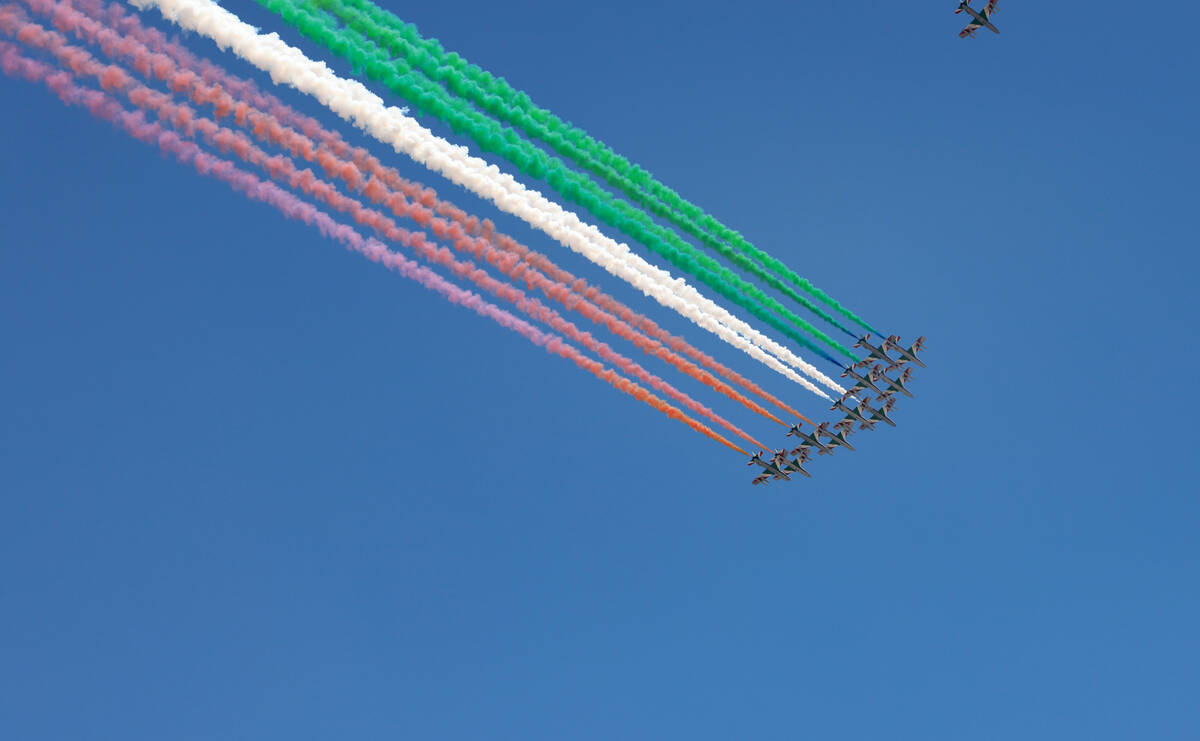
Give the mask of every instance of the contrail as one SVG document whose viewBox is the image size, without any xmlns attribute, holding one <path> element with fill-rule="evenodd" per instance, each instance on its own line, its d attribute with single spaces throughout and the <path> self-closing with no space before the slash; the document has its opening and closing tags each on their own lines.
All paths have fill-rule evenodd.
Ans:
<svg viewBox="0 0 1200 741">
<path fill-rule="evenodd" d="M 443 84 L 454 93 L 470 100 L 482 109 L 549 145 L 556 151 L 603 178 L 642 205 L 699 237 L 694 230 L 705 230 L 812 295 L 846 318 L 874 333 L 879 334 L 874 328 L 774 257 L 756 247 L 737 232 L 729 228 L 655 179 L 650 173 L 619 155 L 587 133 L 534 104 L 527 94 L 514 89 L 502 78 L 496 77 L 458 55 L 445 52 L 437 40 L 421 38 L 416 27 L 366 0 L 316 0 L 316 4 L 333 12 L 347 24 L 383 46 L 412 68 Z M 848 333 L 843 327 L 819 313 L 824 318 Z"/>
<path fill-rule="evenodd" d="M 35 11 L 51 17 L 60 29 L 69 30 L 85 41 L 98 45 L 111 58 L 128 58 L 136 69 L 149 70 L 172 89 L 186 94 L 197 104 L 211 104 L 216 111 L 228 111 L 260 141 L 281 147 L 297 158 L 319 163 L 328 177 L 337 177 L 375 203 L 387 206 L 395 215 L 416 221 L 442 238 L 449 238 L 456 249 L 486 260 L 511 277 L 576 310 L 642 349 L 761 415 L 782 424 L 781 420 L 716 378 L 681 357 L 658 341 L 648 338 L 623 319 L 614 316 L 575 291 L 570 282 L 548 278 L 528 261 L 527 256 L 497 245 L 495 241 L 467 233 L 472 224 L 478 225 L 480 220 L 465 217 L 453 223 L 433 214 L 429 207 L 412 202 L 373 175 L 367 183 L 357 164 L 344 160 L 318 146 L 311 139 L 287 127 L 272 116 L 252 107 L 248 109 L 179 66 L 172 58 L 155 52 L 134 38 L 134 43 L 71 7 L 48 0 L 26 0 Z M 175 108 L 161 95 L 142 88 L 127 93 L 136 105 L 143 106 L 148 99 L 161 119 L 166 114 L 177 128 L 186 123 L 190 135 L 195 127 L 190 111 Z M 203 134 L 224 151 L 229 151 L 231 133 L 207 131 Z M 313 120 L 314 132 L 326 140 L 332 137 Z M 133 19 L 135 26 L 125 24 L 129 31 L 145 30 Z M 84 72 L 61 55 L 61 59 L 79 73 Z M 235 81 L 217 79 L 216 85 Z M 41 47 L 50 49 L 48 37 Z M 209 76 L 219 78 L 215 67 Z M 181 114 L 187 121 L 175 122 Z M 375 162 L 377 171 L 385 170 Z"/>
<path fill-rule="evenodd" d="M 743 455 L 749 455 L 742 449 L 634 383 L 582 354 L 559 337 L 543 332 L 527 322 L 488 302 L 476 294 L 457 287 L 430 270 L 390 250 L 376 240 L 364 237 L 349 226 L 336 222 L 326 214 L 272 183 L 263 181 L 227 161 L 208 154 L 157 123 L 147 121 L 142 114 L 128 111 L 106 93 L 82 88 L 71 82 L 71 75 L 21 55 L 12 44 L 0 41 L 0 66 L 7 74 L 45 83 L 65 102 L 85 108 L 96 117 L 112 122 L 140 141 L 154 145 L 184 164 L 193 166 L 198 173 L 219 179 L 252 199 L 272 205 L 286 216 L 315 227 L 324 235 L 341 242 L 344 246 L 392 269 L 450 300 L 517 332 L 536 345 L 567 359 L 617 388 Z"/>
<path fill-rule="evenodd" d="M 424 234 L 403 229 L 379 212 L 366 208 L 358 201 L 342 194 L 332 185 L 317 178 L 309 170 L 299 171 L 289 157 L 269 155 L 240 134 L 199 116 L 189 106 L 174 104 L 169 96 L 136 83 L 123 68 L 99 63 L 85 50 L 68 45 L 61 35 L 35 24 L 17 20 L 12 6 L 0 6 L 0 29 L 11 34 L 13 27 L 23 43 L 50 52 L 75 74 L 95 77 L 106 90 L 120 90 L 136 105 L 191 136 L 198 134 L 224 153 L 232 152 L 245 161 L 266 171 L 271 176 L 339 211 L 352 215 L 356 222 L 371 227 L 382 236 L 411 248 L 425 260 L 441 264 L 458 276 L 470 280 L 482 289 L 516 305 L 524 312 L 585 347 L 653 389 L 670 397 L 692 412 L 708 419 L 760 448 L 765 446 L 709 409 L 585 332 L 539 301 L 528 297 L 519 289 L 496 280 L 472 262 L 455 260 L 447 250 L 427 241 Z"/>
<path fill-rule="evenodd" d="M 791 325 L 830 345 L 847 358 L 858 359 L 851 351 L 803 319 L 773 297 L 698 250 L 672 230 L 656 224 L 647 213 L 610 194 L 586 176 L 572 171 L 559 159 L 534 146 L 468 104 L 447 94 L 444 89 L 418 75 L 398 73 L 394 61 L 368 40 L 350 30 L 339 28 L 331 16 L 307 10 L 307 3 L 290 0 L 257 0 L 307 37 L 319 43 L 391 90 L 447 123 L 456 133 L 465 134 L 484 150 L 499 153 L 526 174 L 544 180 L 566 200 L 583 207 L 604 222 L 628 235 L 811 351 L 838 365 L 824 350 Z M 814 309 L 818 308 L 753 261 L 717 239 L 713 247 L 729 261 L 797 301 Z"/>
<path fill-rule="evenodd" d="M 276 34 L 262 35 L 210 0 L 130 0 L 139 7 L 154 7 L 182 27 L 200 33 L 270 74 L 272 79 L 314 96 L 334 112 L 381 141 L 520 218 L 669 307 L 825 399 L 829 396 L 765 353 L 764 348 L 841 395 L 845 389 L 788 350 L 700 294 L 681 278 L 674 278 L 634 254 L 627 245 L 612 240 L 561 207 L 458 146 L 437 137 L 394 107 L 388 107 L 358 82 L 337 77 L 323 63 L 315 62 L 281 41 Z"/>
</svg>

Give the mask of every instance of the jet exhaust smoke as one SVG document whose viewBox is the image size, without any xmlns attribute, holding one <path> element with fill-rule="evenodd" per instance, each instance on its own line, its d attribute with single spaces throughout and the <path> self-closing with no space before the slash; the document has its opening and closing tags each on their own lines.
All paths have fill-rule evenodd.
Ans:
<svg viewBox="0 0 1200 741">
<path fill-rule="evenodd" d="M 276 34 L 262 35 L 210 0 L 130 0 L 138 8 L 153 6 L 183 28 L 200 33 L 270 74 L 275 81 L 285 83 L 317 98 L 334 112 L 385 143 L 520 218 L 671 308 L 823 398 L 831 397 L 777 361 L 780 357 L 840 394 L 845 390 L 805 361 L 704 297 L 680 278 L 674 278 L 634 254 L 627 245 L 618 243 L 535 191 L 527 189 L 510 176 L 452 144 L 433 135 L 395 107 L 388 107 L 359 83 L 337 77 L 322 63 L 313 61 L 280 40 Z"/>
<path fill-rule="evenodd" d="M 156 146 L 182 163 L 190 165 L 201 174 L 219 179 L 250 198 L 273 206 L 286 216 L 315 227 L 325 236 L 341 242 L 344 246 L 392 269 L 450 300 L 515 331 L 549 352 L 568 359 L 606 382 L 743 455 L 748 454 L 742 449 L 634 383 L 582 354 L 558 337 L 544 332 L 475 294 L 455 286 L 430 270 L 392 251 L 376 240 L 364 237 L 349 226 L 337 222 L 313 206 L 271 183 L 263 181 L 227 161 L 206 153 L 156 122 L 147 121 L 143 113 L 127 111 L 107 93 L 83 88 L 74 83 L 70 74 L 24 56 L 9 42 L 0 42 L 0 66 L 6 74 L 44 83 L 66 103 L 83 107 L 95 116 L 113 123 L 140 141 Z"/>
</svg>

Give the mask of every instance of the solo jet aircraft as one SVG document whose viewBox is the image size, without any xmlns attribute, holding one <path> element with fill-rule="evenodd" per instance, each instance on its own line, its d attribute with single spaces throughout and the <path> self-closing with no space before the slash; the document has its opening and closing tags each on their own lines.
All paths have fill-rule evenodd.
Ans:
<svg viewBox="0 0 1200 741">
<path fill-rule="evenodd" d="M 918 359 L 916 354 L 924 348 L 924 343 L 925 339 L 923 336 L 918 338 L 908 350 L 904 349 L 900 342 L 899 336 L 892 335 L 888 337 L 883 346 L 885 350 L 894 350 L 899 356 L 894 364 L 902 364 L 908 362 L 914 362 L 922 367 L 926 367 L 924 363 Z"/>
<path fill-rule="evenodd" d="M 995 11 L 998 0 L 989 0 L 982 11 L 977 11 L 970 6 L 970 0 L 963 0 L 955 11 L 956 15 L 965 11 L 972 17 L 972 21 L 959 34 L 960 38 L 973 37 L 980 27 L 986 27 L 999 35 L 1000 31 L 990 22 L 990 17 Z"/>
</svg>

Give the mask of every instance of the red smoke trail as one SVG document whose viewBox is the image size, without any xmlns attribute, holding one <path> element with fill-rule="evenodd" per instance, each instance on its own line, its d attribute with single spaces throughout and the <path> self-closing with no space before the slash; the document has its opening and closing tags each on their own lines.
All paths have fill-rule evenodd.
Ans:
<svg viewBox="0 0 1200 741">
<path fill-rule="evenodd" d="M 745 451 L 636 384 L 583 355 L 559 338 L 543 332 L 473 293 L 455 286 L 431 271 L 389 250 L 381 242 L 364 237 L 350 227 L 335 221 L 326 214 L 270 182 L 266 182 L 224 160 L 206 153 L 155 122 L 148 122 L 141 113 L 129 112 L 106 93 L 79 87 L 72 82 L 71 75 L 21 55 L 13 44 L 0 41 L 0 66 L 7 74 L 45 83 L 66 103 L 85 108 L 95 116 L 113 123 L 141 141 L 154 145 L 184 164 L 190 164 L 201 174 L 217 178 L 250 198 L 274 206 L 286 216 L 316 227 L 323 235 L 340 241 L 343 245 L 416 281 L 450 300 L 517 332 L 549 352 L 567 358 L 615 387 L 745 456 Z"/>
<path fill-rule="evenodd" d="M 198 133 L 224 153 L 232 152 L 245 161 L 263 169 L 274 178 L 321 200 L 335 209 L 352 215 L 358 223 L 369 226 L 382 236 L 414 249 L 424 260 L 439 263 L 491 293 L 518 306 L 522 311 L 582 345 L 655 390 L 666 395 L 692 412 L 704 417 L 761 448 L 765 446 L 709 409 L 585 332 L 550 308 L 516 288 L 493 278 L 470 261 L 457 261 L 449 251 L 427 242 L 424 234 L 402 229 L 381 213 L 364 207 L 359 201 L 341 194 L 334 186 L 315 177 L 310 170 L 298 171 L 290 158 L 269 155 L 240 134 L 199 116 L 190 107 L 174 104 L 169 96 L 137 84 L 123 68 L 99 63 L 85 50 L 69 45 L 61 35 L 18 17 L 19 11 L 11 6 L 0 6 L 0 30 L 15 35 L 24 43 L 50 52 L 77 74 L 96 77 L 105 90 L 120 90 L 135 104 L 192 136 Z"/>
<path fill-rule="evenodd" d="M 441 236 L 459 237 L 434 221 L 433 212 L 452 221 L 468 236 L 481 237 L 497 249 L 512 254 L 549 280 L 556 297 L 582 297 L 592 304 L 589 318 L 714 389 L 781 424 L 781 420 L 674 353 L 682 353 L 721 376 L 811 424 L 807 418 L 751 382 L 594 287 L 554 265 L 548 258 L 497 232 L 490 220 L 479 220 L 451 204 L 439 200 L 434 191 L 404 179 L 361 148 L 350 146 L 335 132 L 323 128 L 318 122 L 293 110 L 271 95 L 261 92 L 253 82 L 241 79 L 198 57 L 157 30 L 145 27 L 117 4 L 107 6 L 100 0 L 73 0 L 91 19 L 65 4 L 47 0 L 24 0 L 31 8 L 52 19 L 58 29 L 71 32 L 101 47 L 112 58 L 125 58 L 146 76 L 154 76 L 201 105 L 212 104 L 218 120 L 233 111 L 237 122 L 302 159 L 320 164 L 328 177 L 340 177 L 356 190 L 362 187 L 370 200 L 387 205 L 397 216 L 412 218 Z M 99 18 L 124 34 L 120 36 L 92 21 Z M 500 268 L 500 264 L 476 247 L 475 254 Z M 655 339 L 632 338 L 633 326 Z M 546 293 L 546 287 L 535 278 L 525 283 Z M 231 91 L 244 102 L 236 101 L 223 91 Z M 518 266 L 505 257 L 504 264 Z"/>
<path fill-rule="evenodd" d="M 433 231 L 437 236 L 450 239 L 455 248 L 492 264 L 506 274 L 600 324 L 712 388 L 782 425 L 778 418 L 710 374 L 575 293 L 570 287 L 550 280 L 511 253 L 502 253 L 486 240 L 469 236 L 458 223 L 452 224 L 394 192 L 373 176 L 362 189 L 373 202 L 386 204 L 397 216 L 412 218 Z M 259 139 L 279 146 L 301 158 L 318 161 L 328 175 L 341 177 L 352 189 L 363 185 L 359 170 L 352 164 L 316 147 L 311 140 L 257 110 L 244 108 L 218 88 L 199 81 L 195 75 L 181 71 L 170 58 L 148 51 L 135 41 L 121 40 L 116 34 L 69 7 L 44 0 L 28 0 L 32 7 L 53 17 L 60 28 L 69 29 L 115 55 L 119 49 L 141 71 L 154 70 L 154 74 L 176 90 L 190 93 L 191 99 L 201 104 L 212 103 L 218 111 L 235 110 L 235 115 Z M 651 380 L 652 376 L 635 365 L 624 365 L 624 369 L 694 411 L 740 435 L 746 435 L 689 398 Z M 24 40 L 50 50 L 57 49 L 61 60 L 80 73 L 100 74 L 97 70 L 87 71 L 72 61 L 81 51 L 72 51 L 57 34 L 40 29 L 45 38 L 29 35 Z M 129 95 L 132 102 L 144 106 L 152 92 L 140 88 Z M 231 134 L 223 133 L 213 144 L 229 152 Z M 613 355 L 609 362 L 630 362 Z M 189 118 L 195 114 L 189 110 L 179 114 Z M 187 121 L 172 121 L 178 129 Z M 273 176 L 278 176 L 276 169 L 269 169 Z M 263 154 L 257 165 L 263 166 Z"/>
</svg>

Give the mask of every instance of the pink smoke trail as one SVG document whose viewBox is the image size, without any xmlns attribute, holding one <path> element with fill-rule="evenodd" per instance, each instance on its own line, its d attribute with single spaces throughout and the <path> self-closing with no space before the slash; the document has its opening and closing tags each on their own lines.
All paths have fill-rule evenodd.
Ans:
<svg viewBox="0 0 1200 741">
<path fill-rule="evenodd" d="M 194 103 L 212 105 L 218 119 L 233 112 L 238 123 L 264 135 L 299 158 L 320 164 L 328 177 L 342 177 L 354 190 L 364 186 L 362 172 L 370 176 L 364 193 L 375 203 L 386 203 L 396 216 L 409 217 L 428 227 L 433 212 L 453 221 L 470 236 L 480 236 L 496 248 L 513 254 L 552 281 L 567 286 L 571 294 L 582 296 L 607 314 L 655 339 L 657 347 L 646 339 L 633 340 L 643 351 L 654 353 L 682 371 L 776 422 L 783 422 L 728 387 L 686 361 L 661 353 L 662 344 L 807 422 L 812 422 L 744 377 L 727 368 L 678 337 L 670 335 L 645 316 L 636 313 L 603 292 L 559 268 L 546 257 L 497 232 L 490 220 L 481 220 L 448 203 L 439 200 L 434 191 L 401 178 L 394 169 L 384 167 L 364 149 L 346 144 L 336 132 L 325 129 L 316 121 L 293 110 L 271 95 L 261 92 L 254 83 L 235 76 L 194 54 L 156 29 L 146 27 L 117 4 L 105 6 L 101 0 L 73 0 L 90 20 L 68 5 L 50 0 L 24 0 L 31 8 L 52 19 L 55 26 L 98 45 L 113 59 L 124 57 L 146 76 L 155 76 L 180 93 L 186 90 Z M 588 318 L 606 324 L 615 334 L 631 339 L 598 314 Z M 121 31 L 120 35 L 99 27 L 92 19 L 98 19 Z M 389 189 L 403 194 L 410 200 L 392 198 Z M 244 102 L 235 101 L 222 90 L 231 91 Z M 405 214 L 397 210 L 397 204 L 404 204 Z M 442 237 L 435 224 L 432 229 Z M 189 68 L 182 74 L 178 67 Z"/>
<path fill-rule="evenodd" d="M 560 338 L 545 333 L 475 294 L 455 286 L 431 271 L 394 252 L 376 240 L 364 237 L 350 227 L 335 221 L 326 214 L 270 182 L 265 182 L 227 161 L 206 153 L 155 122 L 148 122 L 143 115 L 125 110 L 115 99 L 105 93 L 80 87 L 73 82 L 70 74 L 24 56 L 10 43 L 0 41 L 0 66 L 6 74 L 44 83 L 66 103 L 83 107 L 97 117 L 112 122 L 140 141 L 154 145 L 184 164 L 190 164 L 201 174 L 217 178 L 250 198 L 272 205 L 286 216 L 316 227 L 322 234 L 341 242 L 345 246 L 410 278 L 450 300 L 515 331 L 550 352 L 568 359 L 619 389 L 745 456 L 745 451 L 639 386 L 599 363 L 584 356 Z"/>
<path fill-rule="evenodd" d="M 191 135 L 198 133 L 224 152 L 231 151 L 244 160 L 265 170 L 274 178 L 290 185 L 342 212 L 352 215 L 358 223 L 369 226 L 382 236 L 411 248 L 427 261 L 439 263 L 494 295 L 514 304 L 524 312 L 580 344 L 660 393 L 664 394 L 694 413 L 704 417 L 761 448 L 765 446 L 706 407 L 597 339 L 537 300 L 529 297 L 519 289 L 496 280 L 471 262 L 455 260 L 449 251 L 427 242 L 424 234 L 409 232 L 378 212 L 364 207 L 359 201 L 341 194 L 334 186 L 317 178 L 309 170 L 299 171 L 288 157 L 269 155 L 240 134 L 199 116 L 189 107 L 174 104 L 169 97 L 138 84 L 120 67 L 100 64 L 85 50 L 69 45 L 60 34 L 19 18 L 19 10 L 11 6 L 0 6 L 0 30 L 17 36 L 23 43 L 52 53 L 67 67 L 77 74 L 96 77 L 104 89 L 121 91 L 135 104 Z"/>
</svg>

